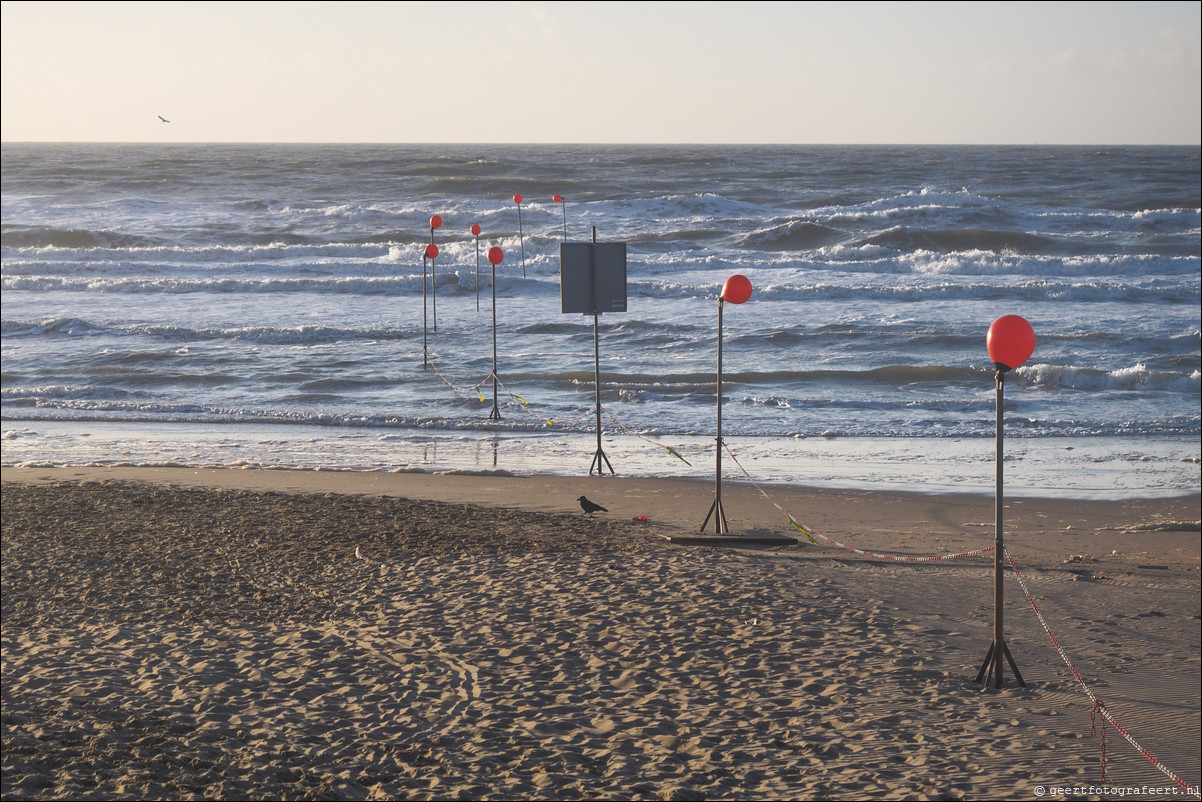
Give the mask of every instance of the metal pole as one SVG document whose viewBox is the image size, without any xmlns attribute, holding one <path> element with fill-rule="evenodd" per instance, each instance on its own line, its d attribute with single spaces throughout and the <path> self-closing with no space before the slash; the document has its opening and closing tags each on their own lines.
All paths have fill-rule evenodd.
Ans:
<svg viewBox="0 0 1202 802">
<path fill-rule="evenodd" d="M 1004 373 L 999 369 L 995 375 L 996 397 L 996 412 L 995 439 L 996 461 L 995 490 L 995 550 L 994 583 L 994 653 L 993 668 L 995 680 L 995 687 L 1000 688 L 1002 683 L 1002 648 L 997 648 L 1004 643 L 1003 610 L 1003 563 L 1004 541 L 1003 511 L 1004 507 L 1004 447 L 1003 443 L 1004 419 Z"/>
<path fill-rule="evenodd" d="M 599 315 L 594 311 L 594 347 L 595 369 L 595 404 L 597 449 L 589 472 L 591 476 L 595 467 L 598 476 L 604 475 L 603 461 L 605 467 L 608 467 L 611 475 L 615 473 L 602 447 L 602 431 L 599 362 L 599 343 L 598 323 Z"/>
<path fill-rule="evenodd" d="M 427 258 L 423 253 L 423 368 L 428 369 L 427 326 L 427 298 L 426 296 L 427 290 L 426 286 L 427 282 Z"/>
<path fill-rule="evenodd" d="M 602 463 L 609 468 L 611 475 L 615 473 L 602 448 L 602 435 L 601 410 L 599 360 L 599 313 L 597 309 L 597 294 L 596 259 L 597 237 L 596 227 L 592 228 L 592 246 L 590 250 L 590 305 L 593 311 L 594 324 L 593 328 L 594 338 L 595 394 L 595 402 L 597 449 L 590 467 L 590 476 L 595 468 L 599 476 L 604 474 Z"/>
<path fill-rule="evenodd" d="M 433 332 L 437 332 L 437 297 L 435 260 L 431 257 L 430 262 L 430 269 L 432 301 Z M 434 246 L 434 227 L 431 227 L 430 234 L 430 244 Z"/>
<path fill-rule="evenodd" d="M 1008 663 L 1019 685 L 1025 687 L 1025 683 L 1005 643 L 1003 622 L 1004 536 L 1003 532 L 1004 486 L 1003 480 L 1004 384 L 1004 370 L 999 366 L 995 374 L 996 398 L 996 447 L 995 520 L 994 603 L 994 630 L 993 641 L 976 679 L 988 683 L 988 676 L 992 675 L 995 688 L 1002 688 L 1003 656 Z"/>
<path fill-rule="evenodd" d="M 525 256 L 524 249 L 524 238 L 522 235 L 521 210 L 521 205 L 519 201 L 518 205 L 519 229 L 519 238 L 521 249 L 521 253 L 523 273 L 523 278 L 527 277 L 526 276 Z"/>
<path fill-rule="evenodd" d="M 489 417 L 490 420 L 501 420 L 498 402 L 497 348 L 496 299 L 496 280 L 495 275 L 496 267 L 495 263 L 492 263 L 492 329 L 493 351 L 493 368 L 492 372 L 494 403 L 493 409 Z"/>
<path fill-rule="evenodd" d="M 721 455 L 723 446 L 722 433 L 722 349 L 723 311 L 724 301 L 720 296 L 718 311 L 718 345 L 716 386 L 717 390 L 717 425 L 716 448 L 716 489 L 715 500 L 700 529 L 703 532 L 711 517 L 714 517 L 716 534 L 727 534 L 729 531 L 721 499 L 721 480 L 722 476 L 721 461 Z"/>
<path fill-rule="evenodd" d="M 724 301 L 720 297 L 718 307 L 718 340 L 716 386 L 717 392 L 716 411 L 716 505 L 721 511 L 722 445 L 722 371 L 723 317 Z M 718 533 L 725 533 L 725 519 L 722 515 L 722 526 Z"/>
<path fill-rule="evenodd" d="M 599 361 L 599 316 L 595 311 L 593 315 L 594 347 L 595 387 L 595 402 L 596 424 L 597 448 L 598 454 L 602 454 L 601 411 Z"/>
</svg>

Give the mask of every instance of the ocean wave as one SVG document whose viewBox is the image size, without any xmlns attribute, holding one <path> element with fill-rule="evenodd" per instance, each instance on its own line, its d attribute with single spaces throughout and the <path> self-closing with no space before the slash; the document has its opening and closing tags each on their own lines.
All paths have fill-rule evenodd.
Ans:
<svg viewBox="0 0 1202 802">
<path fill-rule="evenodd" d="M 1014 304 L 1053 301 L 1089 303 L 1096 302 L 1118 303 L 1125 302 L 1168 305 L 1185 304 L 1197 305 L 1202 297 L 1202 289 L 1195 284 L 1170 280 L 1151 280 L 1140 282 L 1101 280 L 1075 282 L 1024 278 L 1011 281 L 941 281 L 902 283 L 813 282 L 809 283 L 779 282 L 755 286 L 753 298 L 758 302 L 875 301 L 898 302 L 953 301 L 1004 301 Z M 680 284 L 676 282 L 631 280 L 628 284 L 628 293 L 653 298 L 716 298 L 721 288 L 720 281 L 708 286 Z"/>
<path fill-rule="evenodd" d="M 4 321 L 2 327 L 3 337 L 58 336 L 74 337 L 102 335 L 126 336 L 136 338 L 144 337 L 169 343 L 222 340 L 275 345 L 315 345 L 353 341 L 363 342 L 399 340 L 410 335 L 400 329 L 385 327 L 338 327 L 311 325 L 288 327 L 264 326 L 241 326 L 201 328 L 155 325 L 128 325 L 107 326 L 76 318 L 57 318 L 38 322 L 18 321 Z"/>
<path fill-rule="evenodd" d="M 60 403 L 69 404 L 73 402 L 99 403 L 118 402 L 123 404 L 137 395 L 130 390 L 118 387 L 86 385 L 79 386 L 59 385 L 49 385 L 37 387 L 10 387 L 0 390 L 0 396 L 6 405 L 42 405 Z"/>
<path fill-rule="evenodd" d="M 806 220 L 787 220 L 772 227 L 736 237 L 737 244 L 741 247 L 769 251 L 809 251 L 849 240 L 853 237 L 846 231 Z"/>
<path fill-rule="evenodd" d="M 250 425 L 306 426 L 404 431 L 421 430 L 475 432 L 544 432 L 548 426 L 547 420 L 518 414 L 518 403 L 505 398 L 502 421 L 490 421 L 486 413 L 473 418 L 443 415 L 406 415 L 346 413 L 298 410 L 262 410 L 186 404 L 121 403 L 117 401 L 89 400 L 65 400 L 57 404 L 42 404 L 28 410 L 4 404 L 9 419 L 27 422 L 51 421 L 194 424 L 231 426 Z M 471 408 L 478 412 L 482 406 L 476 402 Z M 587 431 L 588 425 L 579 425 L 578 430 Z M 456 399 L 456 403 L 467 403 L 465 399 Z"/>
<path fill-rule="evenodd" d="M 1178 393 L 1197 394 L 1202 391 L 1202 372 L 1195 370 L 1188 374 L 1179 372 L 1151 370 L 1141 363 L 1129 367 L 1110 370 L 1097 369 L 1040 363 L 1021 367 L 1016 372 L 1024 381 L 1032 385 L 1077 390 L 1156 390 Z"/>
<path fill-rule="evenodd" d="M 902 387 L 923 384 L 987 384 L 993 370 L 988 366 L 889 365 L 875 368 L 842 370 L 826 368 L 805 369 L 757 370 L 724 369 L 722 378 L 725 388 L 745 385 L 785 387 L 872 385 L 878 387 Z M 603 376 L 603 383 L 629 390 L 648 389 L 664 396 L 700 393 L 714 394 L 716 376 L 714 372 L 665 372 L 650 374 L 606 371 Z M 584 372 L 553 374 L 514 372 L 518 380 L 564 380 L 589 385 L 593 383 L 593 374 Z"/>
<path fill-rule="evenodd" d="M 420 436 L 420 432 L 461 433 L 467 436 L 494 437 L 505 434 L 587 433 L 596 430 L 593 416 L 552 420 L 523 412 L 519 402 L 504 397 L 501 420 L 488 418 L 489 403 L 459 398 L 454 403 L 472 411 L 472 415 L 388 415 L 295 410 L 259 410 L 197 405 L 72 401 L 27 408 L 11 406 L 6 400 L 6 439 L 30 438 L 37 422 L 116 423 L 146 425 L 155 423 L 222 426 L 227 438 L 250 437 L 263 445 L 261 426 L 306 426 L 328 429 L 362 430 L 407 437 Z M 769 407 L 777 416 L 749 418 L 736 415 L 742 405 L 733 406 L 725 429 L 729 437 L 793 438 L 804 437 L 875 437 L 913 439 L 984 438 L 995 436 L 996 428 L 989 404 L 913 404 L 906 408 L 846 406 L 846 401 L 805 399 L 785 403 L 748 397 L 739 400 L 749 407 Z M 1007 438 L 1086 437 L 1111 436 L 1136 437 L 1195 437 L 1202 433 L 1199 416 L 1167 417 L 1155 420 L 1111 420 L 1034 417 L 1010 414 L 1007 419 Z M 697 427 L 668 416 L 634 420 L 638 401 L 618 400 L 620 407 L 605 406 L 608 413 L 617 413 L 621 431 L 666 437 L 707 435 L 713 425 Z M 238 427 L 256 427 L 253 433 L 238 434 Z M 607 416 L 604 426 L 610 429 L 612 422 Z"/>
<path fill-rule="evenodd" d="M 121 247 L 100 246 L 88 248 L 53 245 L 10 247 L 5 245 L 5 270 L 12 264 L 44 265 L 49 268 L 58 265 L 77 270 L 80 262 L 93 268 L 105 266 L 135 270 L 158 266 L 177 270 L 199 265 L 209 270 L 260 264 L 284 265 L 337 264 L 348 260 L 357 265 L 399 261 L 402 255 L 409 261 L 420 263 L 425 242 L 419 237 L 407 239 L 399 235 L 394 238 L 372 243 L 323 240 L 303 243 L 286 242 L 269 239 L 256 244 L 198 244 L 160 243 Z"/>
<path fill-rule="evenodd" d="M 114 250 L 125 251 L 143 248 L 163 248 L 167 243 L 165 237 L 124 234 L 106 230 L 84 229 L 67 229 L 48 227 L 27 227 L 5 224 L 0 232 L 0 246 L 13 249 Z"/>
<path fill-rule="evenodd" d="M 10 320 L 4 320 L 0 326 L 3 337 L 26 337 L 59 335 L 68 336 L 90 336 L 111 332 L 111 327 L 102 326 L 77 318 L 55 318 L 42 321 L 34 322 Z"/>
<path fill-rule="evenodd" d="M 965 228 L 942 230 L 918 230 L 910 228 L 895 227 L 887 231 L 872 234 L 859 240 L 866 245 L 884 247 L 893 250 L 909 252 L 927 250 L 942 252 L 962 252 L 1027 253 L 1040 254 L 1063 250 L 1063 245 L 1041 235 L 1017 231 L 992 230 Z"/>
<path fill-rule="evenodd" d="M 338 294 L 358 294 L 367 295 L 413 293 L 421 291 L 422 277 L 290 278 L 154 278 L 120 278 L 112 279 L 85 277 L 24 276 L 5 276 L 2 283 L 5 290 L 118 293 L 133 294 L 249 293 L 314 292 Z"/>
<path fill-rule="evenodd" d="M 1114 277 L 1136 281 L 1145 276 L 1186 278 L 1197 274 L 1200 262 L 1197 256 L 1169 256 L 1162 254 L 1136 254 L 1116 255 L 1098 254 L 1063 256 L 1020 256 L 989 251 L 968 251 L 956 253 L 940 253 L 924 250 L 917 250 L 898 258 L 894 271 L 907 270 L 920 274 L 983 276 L 1029 276 L 1050 279 L 1080 278 L 1097 280 Z M 873 264 L 880 264 L 881 260 L 874 257 Z"/>
</svg>

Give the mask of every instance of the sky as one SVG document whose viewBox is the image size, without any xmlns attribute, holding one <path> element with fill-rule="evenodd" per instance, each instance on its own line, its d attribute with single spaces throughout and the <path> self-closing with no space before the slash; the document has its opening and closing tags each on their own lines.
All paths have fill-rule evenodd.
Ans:
<svg viewBox="0 0 1202 802">
<path fill-rule="evenodd" d="M 29 2 L 3 1 L 0 25 L 0 141 L 157 142 L 941 144 L 1198 144 L 1202 138 L 1202 2 L 1169 2 Z"/>
</svg>

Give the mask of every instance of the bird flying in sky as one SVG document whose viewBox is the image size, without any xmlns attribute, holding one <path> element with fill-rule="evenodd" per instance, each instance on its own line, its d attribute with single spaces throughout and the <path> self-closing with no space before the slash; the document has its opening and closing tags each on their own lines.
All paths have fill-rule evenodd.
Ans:
<svg viewBox="0 0 1202 802">
<path fill-rule="evenodd" d="M 162 123 L 170 123 L 171 121 L 166 119 L 160 115 L 158 115 L 158 117 Z"/>
</svg>

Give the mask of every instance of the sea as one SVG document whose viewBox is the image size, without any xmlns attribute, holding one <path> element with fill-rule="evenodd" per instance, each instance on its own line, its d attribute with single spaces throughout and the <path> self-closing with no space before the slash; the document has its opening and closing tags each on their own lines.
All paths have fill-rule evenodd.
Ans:
<svg viewBox="0 0 1202 802">
<path fill-rule="evenodd" d="M 259 469 L 653 477 L 857 489 L 1081 498 L 1175 497 L 1199 492 L 1202 271 L 1202 167 L 1199 147 L 228 144 L 6 144 L 2 145 L 2 465 L 7 466 L 216 466 Z M 606 289 L 624 296 L 593 315 L 567 304 L 564 253 L 613 253 L 620 242 L 625 261 L 604 261 Z M 1037 337 L 1031 357 L 999 378 L 986 344 L 992 323 L 1010 314 L 1025 319 Z M 721 298 L 728 281 L 750 283 L 749 299 Z"/>
</svg>

